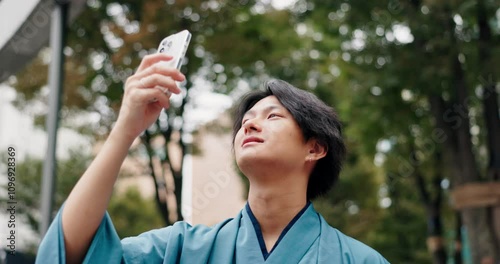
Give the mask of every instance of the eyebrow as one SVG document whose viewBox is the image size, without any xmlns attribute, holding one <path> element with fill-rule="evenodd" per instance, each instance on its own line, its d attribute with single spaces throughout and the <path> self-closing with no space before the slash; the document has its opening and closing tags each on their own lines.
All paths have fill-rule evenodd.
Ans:
<svg viewBox="0 0 500 264">
<path fill-rule="evenodd" d="M 283 109 L 283 107 L 278 105 L 270 105 L 266 107 L 265 107 L 262 112 L 268 112 L 275 109 Z M 249 116 L 247 115 L 254 116 L 256 111 L 254 110 L 249 110 L 242 116 L 244 117 Z"/>
</svg>

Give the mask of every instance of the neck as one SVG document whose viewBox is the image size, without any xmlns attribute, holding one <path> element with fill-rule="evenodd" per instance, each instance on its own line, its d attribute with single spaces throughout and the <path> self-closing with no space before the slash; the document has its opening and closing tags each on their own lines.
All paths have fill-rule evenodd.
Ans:
<svg viewBox="0 0 500 264">
<path fill-rule="evenodd" d="M 297 179 L 292 179 L 292 182 L 283 182 L 275 184 L 269 184 L 269 182 L 260 185 L 251 181 L 248 200 L 249 204 L 254 215 L 258 221 L 264 238 L 272 240 L 275 238 L 277 239 L 283 230 L 298 212 L 306 205 L 307 201 L 306 197 L 307 193 L 307 183 L 297 183 Z"/>
</svg>

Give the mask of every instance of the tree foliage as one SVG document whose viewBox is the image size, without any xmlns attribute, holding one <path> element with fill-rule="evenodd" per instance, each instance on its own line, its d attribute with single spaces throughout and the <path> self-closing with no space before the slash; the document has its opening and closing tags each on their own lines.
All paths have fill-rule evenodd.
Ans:
<svg viewBox="0 0 500 264">
<path fill-rule="evenodd" d="M 122 238 L 138 235 L 149 230 L 163 227 L 164 223 L 154 203 L 154 199 L 147 199 L 142 197 L 137 187 L 130 187 L 121 193 L 117 193 L 112 196 L 108 209 L 109 214 L 117 231 L 119 237 Z"/>
<path fill-rule="evenodd" d="M 443 214 L 442 201 L 446 201 L 447 191 L 440 188 L 440 181 L 451 181 L 452 187 L 474 182 L 498 180 L 498 162 L 494 161 L 500 148 L 497 143 L 498 137 L 498 96 L 495 90 L 497 71 L 491 64 L 498 52 L 499 31 L 495 29 L 499 18 L 493 14 L 499 9 L 498 1 L 431 2 L 427 1 L 380 1 L 376 2 L 346 1 L 332 3 L 321 1 L 303 1 L 306 7 L 300 15 L 309 27 L 336 37 L 341 43 L 339 51 L 335 51 L 335 56 L 340 56 L 344 66 L 339 67 L 347 80 L 341 101 L 351 103 L 346 107 L 349 123 L 346 133 L 359 143 L 364 155 L 372 156 L 381 163 L 388 176 L 386 180 L 392 202 L 391 208 L 401 203 L 400 189 L 405 189 L 401 184 L 409 179 L 408 184 L 415 184 L 415 195 L 410 201 L 423 206 L 428 225 L 428 241 L 442 241 L 443 230 L 441 226 Z M 487 213 L 490 209 L 479 208 L 462 210 L 461 216 L 468 231 L 473 263 L 479 263 L 482 259 L 497 258 L 498 245 L 495 241 L 491 223 L 498 221 L 496 216 Z M 428 248 L 433 254 L 434 263 L 444 263 L 446 259 L 442 246 Z M 330 49 L 320 50 L 326 56 L 332 53 Z M 395 210 L 391 217 L 397 222 L 398 218 Z M 490 159 L 490 164 L 486 165 L 483 161 Z M 453 230 L 454 226 L 448 226 L 448 230 Z M 487 147 L 488 152 L 479 150 Z"/>
<path fill-rule="evenodd" d="M 183 95 L 173 101 L 173 105 L 141 138 L 156 187 L 156 203 L 166 223 L 171 223 L 165 197 L 170 189 L 175 189 L 179 209 L 182 178 L 182 165 L 172 164 L 173 154 L 166 146 L 173 142 L 181 151 L 181 157 L 191 150 L 190 142 L 185 140 L 184 115 L 191 98 L 197 95 L 192 88 L 199 79 L 209 83 L 214 91 L 238 97 L 243 91 L 260 87 L 263 80 L 273 77 L 284 79 L 298 87 L 311 91 L 336 108 L 345 123 L 344 132 L 350 152 L 338 186 L 327 196 L 314 202 L 332 225 L 378 249 L 393 263 L 445 263 L 447 256 L 460 256 L 445 246 L 454 242 L 445 235 L 458 229 L 456 223 L 462 220 L 468 231 L 474 264 L 482 258 L 494 255 L 495 244 L 491 223 L 498 221 L 499 213 L 492 208 L 462 210 L 458 220 L 450 205 L 450 192 L 454 187 L 473 182 L 492 182 L 500 179 L 500 122 L 498 116 L 498 67 L 494 67 L 500 53 L 498 19 L 499 2 L 495 0 L 474 0 L 447 2 L 425 1 L 334 1 L 298 0 L 290 9 L 276 10 L 267 1 L 164 1 L 160 0 L 134 1 L 89 0 L 87 10 L 70 26 L 68 39 L 63 124 L 68 124 L 74 112 L 86 111 L 98 116 L 98 124 L 80 126 L 80 131 L 105 136 L 116 117 L 124 80 L 132 74 L 143 56 L 154 51 L 162 38 L 181 29 L 189 29 L 194 35 L 183 70 L 188 77 Z M 18 103 L 20 107 L 43 95 L 45 61 L 42 56 L 17 77 Z M 151 143 L 157 137 L 163 138 L 165 147 L 156 147 Z M 175 186 L 166 186 L 165 177 L 174 177 Z M 130 191 L 124 198 L 133 200 L 136 194 Z M 159 170 L 155 166 L 157 160 L 162 164 Z M 117 202 L 118 211 L 126 210 Z M 136 207 L 147 205 L 137 202 Z"/>
<path fill-rule="evenodd" d="M 32 156 L 28 156 L 16 164 L 16 191 L 15 196 L 17 203 L 17 213 L 31 226 L 34 231 L 39 231 L 39 213 L 41 192 L 41 182 L 43 167 L 43 160 Z M 72 189 L 89 164 L 91 157 L 87 154 L 78 152 L 77 150 L 71 150 L 69 156 L 66 160 L 61 160 L 57 165 L 57 169 L 60 176 L 55 183 L 57 190 L 54 194 L 54 215 L 61 206 Z M 3 207 L 8 203 L 2 203 Z M 2 186 L 4 189 L 6 186 Z"/>
</svg>

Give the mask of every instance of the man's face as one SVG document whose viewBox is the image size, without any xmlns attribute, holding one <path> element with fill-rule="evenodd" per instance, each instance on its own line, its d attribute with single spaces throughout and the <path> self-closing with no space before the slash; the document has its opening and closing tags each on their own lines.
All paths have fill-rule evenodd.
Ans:
<svg viewBox="0 0 500 264">
<path fill-rule="evenodd" d="M 300 128 L 292 116 L 285 107 L 284 108 L 275 96 L 268 96 L 258 102 L 250 109 L 245 114 L 242 120 L 242 126 L 235 136 L 234 147 L 236 160 L 241 170 L 245 175 L 257 166 L 260 169 L 264 168 L 275 169 L 277 168 L 286 171 L 302 168 L 309 150 L 303 136 Z"/>
</svg>

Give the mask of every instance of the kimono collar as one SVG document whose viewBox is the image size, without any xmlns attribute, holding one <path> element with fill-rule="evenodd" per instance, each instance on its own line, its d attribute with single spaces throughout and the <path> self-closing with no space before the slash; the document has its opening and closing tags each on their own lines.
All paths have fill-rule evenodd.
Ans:
<svg viewBox="0 0 500 264">
<path fill-rule="evenodd" d="M 256 235 L 259 242 L 260 248 L 265 261 L 278 245 L 283 238 L 286 234 L 293 226 L 297 221 L 304 213 L 311 204 L 309 200 L 306 204 L 295 216 L 288 224 L 281 233 L 278 239 L 274 245 L 270 252 L 268 252 L 263 237 L 261 227 L 253 213 L 250 207 L 248 201 L 245 207 L 247 213 L 252 223 L 255 230 Z"/>
</svg>

